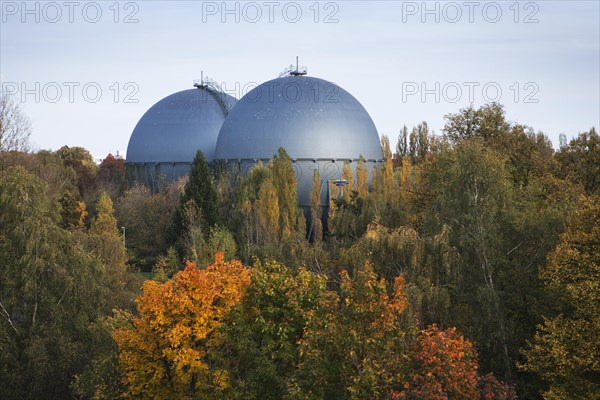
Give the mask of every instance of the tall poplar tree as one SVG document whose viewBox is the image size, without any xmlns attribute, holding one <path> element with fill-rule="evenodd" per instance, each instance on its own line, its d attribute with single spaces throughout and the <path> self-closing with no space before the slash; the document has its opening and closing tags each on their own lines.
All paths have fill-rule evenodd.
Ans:
<svg viewBox="0 0 600 400">
<path fill-rule="evenodd" d="M 342 179 L 346 180 L 347 184 L 343 191 L 343 198 L 347 201 L 349 201 L 352 193 L 355 189 L 353 188 L 355 187 L 354 182 L 354 178 L 350 164 L 347 160 L 343 165 L 342 174 Z"/>
<path fill-rule="evenodd" d="M 290 237 L 296 227 L 297 211 L 298 204 L 296 184 L 296 177 L 295 172 L 292 166 L 290 157 L 283 148 L 279 148 L 278 154 L 274 156 L 272 163 L 273 182 L 277 192 L 280 211 L 280 222 L 281 236 L 284 240 Z"/>
<path fill-rule="evenodd" d="M 90 230 L 86 237 L 86 250 L 99 257 L 101 261 L 105 264 L 108 274 L 108 278 L 115 287 L 122 288 L 125 284 L 126 265 L 127 259 L 123 237 L 119 234 L 112 201 L 106 192 L 102 191 L 96 204 L 97 216 L 92 222 Z"/>
<path fill-rule="evenodd" d="M 368 171 L 366 167 L 366 162 L 363 156 L 361 155 L 358 162 L 356 174 L 357 175 L 356 182 L 356 190 L 359 197 L 363 198 L 367 195 L 368 191 Z"/>
<path fill-rule="evenodd" d="M 316 168 L 313 172 L 313 185 L 311 193 L 310 202 L 311 235 L 310 239 L 314 240 L 316 242 L 322 240 L 323 234 L 323 228 L 321 218 L 322 218 L 321 197 L 321 183 L 319 173 Z"/>
<path fill-rule="evenodd" d="M 276 241 L 278 236 L 278 225 L 280 217 L 280 207 L 275 186 L 274 186 L 271 178 L 267 177 L 263 181 L 260 187 L 259 193 L 259 197 L 257 201 L 257 208 L 260 232 L 259 235 L 262 242 L 268 243 L 272 243 Z"/>
</svg>

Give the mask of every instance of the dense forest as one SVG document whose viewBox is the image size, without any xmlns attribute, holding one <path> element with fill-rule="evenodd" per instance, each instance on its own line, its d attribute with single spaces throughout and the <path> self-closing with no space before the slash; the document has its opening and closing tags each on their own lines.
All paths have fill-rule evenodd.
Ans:
<svg viewBox="0 0 600 400">
<path fill-rule="evenodd" d="M 295 170 L 284 148 L 267 163 L 259 162 L 246 176 L 208 165 L 199 151 L 189 177 L 163 186 L 156 192 L 127 184 L 124 161 L 109 156 L 98 166 L 85 148 L 65 146 L 56 151 L 31 151 L 27 145 L 28 122 L 15 105 L 4 102 L 0 124 L 0 394 L 3 399 L 311 399 L 600 399 L 600 139 L 594 127 L 555 148 L 544 133 L 510 121 L 499 103 L 467 108 L 448 115 L 441 135 L 432 133 L 425 122 L 411 129 L 404 127 L 395 140 L 382 136 L 382 164 L 370 174 L 360 160 L 357 166 L 344 165 L 341 174 L 348 183 L 343 192 L 332 184 L 329 208 L 321 206 L 319 170 L 315 169 L 309 220 L 298 206 Z"/>
</svg>

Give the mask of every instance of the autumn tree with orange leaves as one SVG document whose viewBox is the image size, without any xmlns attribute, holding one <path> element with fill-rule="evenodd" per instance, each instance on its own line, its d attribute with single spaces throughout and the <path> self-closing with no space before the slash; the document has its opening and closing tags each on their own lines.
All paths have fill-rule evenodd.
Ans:
<svg viewBox="0 0 600 400">
<path fill-rule="evenodd" d="M 490 373 L 480 377 L 478 371 L 477 352 L 473 343 L 461 335 L 455 327 L 441 330 L 434 324 L 426 329 L 420 331 L 411 352 L 410 378 L 403 384 L 403 390 L 391 392 L 391 400 L 448 400 L 452 399 L 471 400 L 516 400 L 514 388 L 496 379 L 494 375 Z"/>
<path fill-rule="evenodd" d="M 376 274 L 369 262 L 351 273 L 341 271 L 335 290 L 327 290 L 327 277 L 302 269 L 295 271 L 273 261 L 256 262 L 252 273 L 238 261 L 225 262 L 220 252 L 215 263 L 201 270 L 192 263 L 165 283 L 147 281 L 138 300 L 138 317 L 121 310 L 113 320 L 122 326 L 113 333 L 118 347 L 121 380 L 126 389 L 123 397 L 146 399 L 275 399 L 304 400 L 313 399 L 450 400 L 505 400 L 512 399 L 506 385 L 497 381 L 491 374 L 479 379 L 476 347 L 453 327 L 442 331 L 434 325 L 421 332 L 406 311 L 408 306 L 403 275 L 398 276 L 392 286 Z"/>
<path fill-rule="evenodd" d="M 115 330 L 114 337 L 119 349 L 119 360 L 123 383 L 129 388 L 125 396 L 143 399 L 178 398 L 214 398 L 227 386 L 228 372 L 214 364 L 215 353 L 222 340 L 217 328 L 222 325 L 224 316 L 241 300 L 250 281 L 250 271 L 238 261 L 225 262 L 222 254 L 218 254 L 214 263 L 203 270 L 190 263 L 170 280 L 162 284 L 149 280 L 143 284 L 143 293 L 137 300 L 138 316 L 131 318 L 131 325 Z"/>
<path fill-rule="evenodd" d="M 392 395 L 392 399 L 429 400 L 446 400 L 450 399 L 479 400 L 479 395 L 477 384 L 477 358 L 475 349 L 472 343 L 459 334 L 455 328 L 441 330 L 434 325 L 420 332 L 414 351 L 414 362 L 411 379 L 405 383 L 403 392 Z"/>
</svg>

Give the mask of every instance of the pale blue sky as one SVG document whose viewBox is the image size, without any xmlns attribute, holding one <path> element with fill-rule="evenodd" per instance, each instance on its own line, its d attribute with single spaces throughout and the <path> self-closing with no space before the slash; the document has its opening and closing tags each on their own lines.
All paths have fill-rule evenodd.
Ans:
<svg viewBox="0 0 600 400">
<path fill-rule="evenodd" d="M 307 65 L 309 75 L 333 81 L 354 95 L 370 113 L 380 133 L 389 135 L 394 143 L 402 125 L 412 126 L 424 120 L 438 133 L 444 125 L 443 116 L 469 105 L 469 85 L 473 85 L 473 99 L 476 106 L 485 103 L 483 88 L 487 83 L 489 100 L 498 88 L 509 119 L 546 132 L 557 147 L 560 132 L 570 137 L 600 124 L 600 10 L 598 1 L 476 2 L 410 2 L 378 1 L 303 2 L 273 1 L 273 23 L 269 22 L 269 6 L 264 2 L 228 2 L 227 8 L 238 8 L 239 23 L 235 14 L 222 15 L 223 2 L 176 2 L 154 1 L 120 2 L 75 2 L 71 23 L 68 8 L 63 2 L 27 2 L 29 12 L 23 9 L 21 1 L 2 1 L 0 25 L 0 77 L 5 91 L 15 91 L 34 127 L 32 140 L 38 149 L 56 149 L 63 145 L 86 147 L 99 157 L 118 150 L 125 153 L 130 134 L 142 114 L 162 97 L 191 87 L 202 71 L 239 98 L 243 90 L 275 77 L 299 55 L 301 65 Z M 98 102 L 92 103 L 96 86 L 103 90 Z M 136 23 L 123 23 L 124 18 L 133 11 Z M 297 8 L 303 12 L 297 23 L 292 23 Z M 331 13 L 338 22 L 324 23 L 325 17 Z M 91 23 L 98 8 L 102 13 L 97 23 Z M 67 82 L 74 82 L 72 103 Z M 422 88 L 433 91 L 422 100 Z M 127 93 L 138 103 L 125 102 Z M 87 100 L 81 89 L 88 83 Z M 118 23 L 114 22 L 115 9 L 119 8 Z M 253 24 L 258 9 L 263 15 Z M 423 6 L 434 12 L 425 15 Z M 24 88 L 32 91 L 22 98 Z M 116 87 L 120 93 L 115 102 Z M 57 97 L 56 87 L 63 93 Z"/>
</svg>

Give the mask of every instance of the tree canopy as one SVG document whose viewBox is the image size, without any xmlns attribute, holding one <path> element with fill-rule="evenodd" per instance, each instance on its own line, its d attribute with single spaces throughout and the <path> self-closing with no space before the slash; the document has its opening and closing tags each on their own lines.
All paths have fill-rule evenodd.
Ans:
<svg viewBox="0 0 600 400">
<path fill-rule="evenodd" d="M 315 167 L 309 204 L 299 207 L 294 163 L 284 149 L 242 172 L 233 165 L 209 165 L 199 151 L 188 176 L 159 188 L 125 187 L 124 162 L 110 155 L 98 166 L 85 148 L 65 146 L 56 151 L 25 152 L 23 148 L 0 149 L 0 389 L 4 399 L 78 398 L 83 399 L 145 398 L 284 399 L 517 399 L 600 399 L 598 375 L 598 247 L 598 135 L 593 127 L 554 149 L 544 133 L 511 121 L 500 104 L 491 103 L 478 108 L 471 106 L 447 115 L 444 130 L 436 135 L 425 122 L 401 129 L 397 139 L 383 135 L 381 164 L 362 159 L 339 162 L 338 178 L 348 181 L 343 190 L 324 182 Z"/>
</svg>

